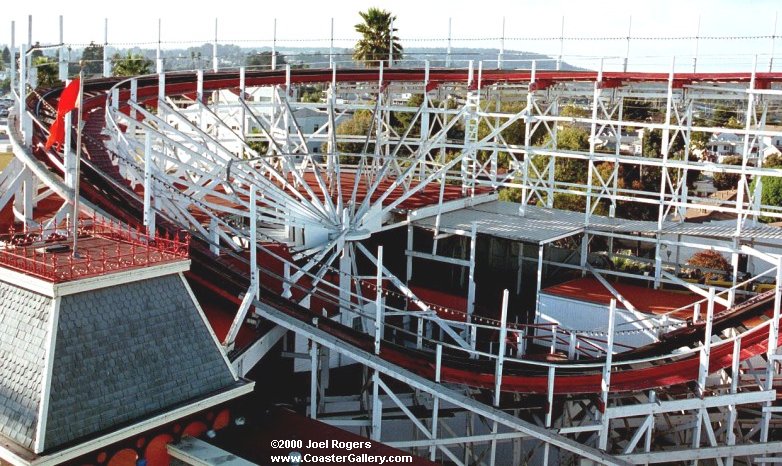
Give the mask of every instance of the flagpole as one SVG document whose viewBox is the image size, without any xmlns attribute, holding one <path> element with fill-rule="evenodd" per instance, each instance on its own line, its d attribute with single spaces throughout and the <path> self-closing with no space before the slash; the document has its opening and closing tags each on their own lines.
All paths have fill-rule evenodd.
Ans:
<svg viewBox="0 0 782 466">
<path fill-rule="evenodd" d="M 74 186 L 74 196 L 72 222 L 72 233 L 73 237 L 72 254 L 73 258 L 78 258 L 77 248 L 78 234 L 78 230 L 80 186 L 80 162 L 82 147 L 82 115 L 83 81 L 83 70 L 80 69 L 79 76 L 79 89 L 76 109 L 77 111 L 77 132 L 75 169 Z M 70 127 L 66 130 L 70 131 Z"/>
</svg>

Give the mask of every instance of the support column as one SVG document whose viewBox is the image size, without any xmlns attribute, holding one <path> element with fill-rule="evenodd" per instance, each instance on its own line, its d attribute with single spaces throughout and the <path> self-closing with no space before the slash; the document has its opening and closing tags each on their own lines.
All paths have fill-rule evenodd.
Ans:
<svg viewBox="0 0 782 466">
<path fill-rule="evenodd" d="M 610 420 L 607 408 L 610 388 L 614 339 L 615 335 L 616 311 L 616 299 L 611 299 L 609 310 L 609 318 L 607 332 L 607 339 L 606 356 L 601 383 L 601 401 L 603 412 L 601 418 L 601 426 L 598 443 L 598 447 L 603 451 L 607 451 L 608 442 L 610 431 Z"/>
<path fill-rule="evenodd" d="M 66 48 L 64 44 L 64 30 L 63 17 L 61 14 L 59 17 L 59 40 L 61 45 L 58 52 L 58 79 L 65 82 L 68 78 L 68 64 L 66 56 Z"/>
<path fill-rule="evenodd" d="M 109 47 L 108 42 L 108 18 L 104 18 L 104 35 L 103 58 L 103 77 L 111 77 L 112 73 Z"/>
<path fill-rule="evenodd" d="M 500 405 L 503 368 L 506 348 L 507 326 L 507 317 L 509 294 L 507 288 L 503 293 L 502 307 L 501 311 L 499 332 L 498 351 L 495 369 L 495 381 L 493 403 L 494 408 L 499 408 Z M 497 441 L 495 437 L 491 442 L 490 461 L 490 465 L 495 465 Z M 498 424 L 495 420 L 492 425 L 492 434 L 497 434 L 498 430 Z"/>
<path fill-rule="evenodd" d="M 539 323 L 540 311 L 540 294 L 542 286 L 543 270 L 544 244 L 539 244 L 538 251 L 538 257 L 536 277 L 536 285 L 535 308 L 535 323 Z"/>
<path fill-rule="evenodd" d="M 156 73 L 160 75 L 164 70 L 161 47 L 162 47 L 161 39 L 162 29 L 162 21 L 159 17 L 158 22 L 158 41 L 156 53 Z"/>
<path fill-rule="evenodd" d="M 143 223 L 147 229 L 147 233 L 153 240 L 155 236 L 155 213 L 152 207 L 153 189 L 152 179 L 153 171 L 152 144 L 152 138 L 151 131 L 146 131 L 145 136 L 144 157 L 144 204 Z"/>
<path fill-rule="evenodd" d="M 779 327 L 780 309 L 782 301 L 782 256 L 777 260 L 776 271 L 776 282 L 775 295 L 773 309 L 773 316 L 769 328 L 769 333 L 767 349 L 767 362 L 766 378 L 764 386 L 765 390 L 772 390 L 774 378 L 778 373 L 777 368 L 780 358 L 777 352 L 777 347 L 779 343 Z M 764 407 L 761 420 L 761 429 L 760 442 L 767 442 L 769 435 L 769 428 L 771 413 L 770 409 L 772 405 L 769 401 Z"/>
<path fill-rule="evenodd" d="M 476 252 L 477 240 L 477 224 L 473 223 L 472 225 L 470 241 L 469 265 L 468 291 L 467 300 L 467 324 L 471 324 L 475 305 L 475 296 L 476 290 L 475 285 Z M 471 329 L 469 335 L 469 342 L 473 349 L 475 349 L 476 337 L 475 328 Z"/>
<path fill-rule="evenodd" d="M 374 327 L 374 354 L 380 355 L 381 339 L 383 326 L 382 289 L 383 251 L 383 247 L 379 245 L 377 253 L 376 286 L 377 290 L 375 303 L 376 309 Z M 382 404 L 379 391 L 380 387 L 380 374 L 378 370 L 373 370 L 372 397 L 371 428 L 371 440 L 381 442 Z"/>
<path fill-rule="evenodd" d="M 255 185 L 251 185 L 250 188 L 249 210 L 250 218 L 250 250 L 251 272 L 251 279 L 253 280 L 256 293 L 256 299 L 260 299 L 260 281 L 257 257 L 257 189 Z"/>
</svg>

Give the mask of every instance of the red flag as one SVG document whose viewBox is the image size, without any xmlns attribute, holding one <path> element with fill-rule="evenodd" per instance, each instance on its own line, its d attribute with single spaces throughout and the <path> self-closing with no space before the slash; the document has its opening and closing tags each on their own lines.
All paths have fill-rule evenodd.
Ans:
<svg viewBox="0 0 782 466">
<path fill-rule="evenodd" d="M 56 143 L 60 146 L 63 142 L 65 137 L 64 119 L 65 115 L 74 109 L 79 107 L 80 103 L 78 103 L 80 86 L 80 78 L 75 78 L 62 90 L 58 104 L 57 114 L 55 120 L 50 128 L 50 133 L 45 145 L 46 150 L 50 149 L 52 145 Z"/>
</svg>

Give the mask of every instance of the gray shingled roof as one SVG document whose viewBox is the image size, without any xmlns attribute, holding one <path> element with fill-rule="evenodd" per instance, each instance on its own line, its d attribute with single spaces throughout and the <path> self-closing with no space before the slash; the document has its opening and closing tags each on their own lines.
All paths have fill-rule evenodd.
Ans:
<svg viewBox="0 0 782 466">
<path fill-rule="evenodd" d="M 47 450 L 121 424 L 133 422 L 176 405 L 192 400 L 233 385 L 235 380 L 178 275 L 172 275 L 66 296 L 61 302 L 49 407 L 44 446 Z"/>
<path fill-rule="evenodd" d="M 45 345 L 48 317 L 52 299 L 0 281 L 0 433 L 22 446 L 31 450 L 34 444 L 44 367 Z"/>
</svg>

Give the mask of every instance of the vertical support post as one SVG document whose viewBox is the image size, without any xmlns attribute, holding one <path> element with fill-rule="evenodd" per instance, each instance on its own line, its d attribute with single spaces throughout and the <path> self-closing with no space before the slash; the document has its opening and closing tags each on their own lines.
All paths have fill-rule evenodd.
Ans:
<svg viewBox="0 0 782 466">
<path fill-rule="evenodd" d="M 548 375 L 547 379 L 548 383 L 547 390 L 547 399 L 545 423 L 546 429 L 551 428 L 553 420 L 553 404 L 555 381 L 555 375 L 556 367 L 552 365 L 548 369 Z M 547 441 L 544 445 L 543 465 L 549 465 L 550 444 Z"/>
<path fill-rule="evenodd" d="M 310 379 L 310 417 L 313 419 L 317 419 L 318 404 L 318 364 L 319 360 L 318 355 L 318 345 L 314 340 L 310 340 L 310 362 L 311 366 Z"/>
<path fill-rule="evenodd" d="M 374 331 L 375 329 L 374 351 L 376 355 L 380 355 L 380 343 L 383 325 L 382 292 L 383 249 L 380 245 L 377 252 L 377 260 L 376 283 L 377 290 L 375 303 L 376 309 Z M 379 389 L 380 375 L 379 371 L 373 370 L 373 389 L 372 404 L 371 427 L 371 439 L 377 441 L 381 441 L 382 403 L 379 396 Z"/>
<path fill-rule="evenodd" d="M 219 245 L 220 241 L 219 230 L 219 226 L 218 222 L 216 218 L 211 218 L 209 227 L 210 241 L 210 252 L 216 256 L 220 254 L 220 249 Z"/>
<path fill-rule="evenodd" d="M 601 383 L 601 401 L 603 412 L 601 418 L 601 427 L 599 437 L 599 449 L 606 451 L 608 443 L 610 420 L 607 409 L 608 407 L 608 398 L 610 390 L 612 363 L 614 339 L 615 335 L 616 311 L 616 299 L 611 299 L 609 310 L 609 316 L 607 334 L 606 361 L 604 365 Z"/>
<path fill-rule="evenodd" d="M 273 38 L 272 45 L 271 68 L 272 70 L 276 70 L 277 61 L 276 44 L 277 21 L 275 17 L 273 20 Z"/>
<path fill-rule="evenodd" d="M 109 47 L 108 40 L 108 18 L 104 18 L 104 29 L 103 64 L 103 77 L 111 77 L 112 73 Z"/>
<path fill-rule="evenodd" d="M 521 294 L 521 289 L 523 277 L 524 243 L 522 242 L 518 242 L 517 272 L 516 287 L 516 294 L 519 295 Z"/>
<path fill-rule="evenodd" d="M 219 70 L 218 51 L 217 53 L 218 41 L 218 18 L 215 18 L 214 35 L 214 40 L 212 46 L 213 55 L 212 59 L 213 63 L 213 70 L 216 74 Z"/>
<path fill-rule="evenodd" d="M 160 75 L 163 73 L 164 69 L 162 55 L 162 20 L 160 17 L 158 20 L 158 40 L 156 54 L 156 73 Z"/>
<path fill-rule="evenodd" d="M 599 70 L 594 85 L 592 106 L 590 127 L 589 154 L 587 180 L 587 191 L 584 224 L 589 225 L 593 208 L 592 205 L 592 192 L 593 176 L 595 169 L 595 156 L 597 136 L 597 126 L 598 110 L 600 107 L 600 101 L 602 93 L 603 60 L 601 57 Z"/>
<path fill-rule="evenodd" d="M 536 285 L 535 308 L 535 317 L 536 315 L 535 323 L 539 323 L 540 307 L 540 293 L 542 288 L 543 268 L 544 248 L 544 244 L 539 244 L 538 251 L 538 256 L 536 276 Z"/>
<path fill-rule="evenodd" d="M 767 370 L 764 390 L 773 390 L 773 385 L 774 377 L 777 373 L 777 367 L 779 360 L 777 353 L 777 347 L 779 343 L 779 330 L 780 308 L 782 301 L 782 257 L 779 257 L 776 267 L 776 276 L 775 295 L 773 309 L 773 316 L 769 328 L 769 335 L 767 348 Z M 769 428 L 772 402 L 767 402 L 763 410 L 761 422 L 761 442 L 768 442 Z"/>
<path fill-rule="evenodd" d="M 559 39 L 560 44 L 560 48 L 559 53 L 557 57 L 556 64 L 556 70 L 560 72 L 563 58 L 564 44 L 565 15 L 563 15 L 561 19 L 561 31 Z"/>
<path fill-rule="evenodd" d="M 290 263 L 286 262 L 284 264 L 284 280 L 282 288 L 282 292 L 281 297 L 288 299 L 292 296 L 291 290 L 291 286 L 290 279 L 291 281 L 290 267 Z"/>
<path fill-rule="evenodd" d="M 445 67 L 450 69 L 451 65 L 451 57 L 452 49 L 451 45 L 452 39 L 452 18 L 448 17 L 448 28 L 447 45 L 446 52 Z"/>
<path fill-rule="evenodd" d="M 476 255 L 477 235 L 477 223 L 473 222 L 471 229 L 469 261 L 469 271 L 467 303 L 467 314 L 466 319 L 468 325 L 472 323 L 472 319 L 475 305 L 475 292 L 476 294 L 475 281 Z M 470 340 L 469 342 L 474 350 L 476 342 L 476 334 L 474 330 L 470 332 Z"/>
<path fill-rule="evenodd" d="M 654 432 L 654 414 L 649 414 L 650 424 L 646 432 L 645 440 L 644 445 L 644 450 L 647 454 L 651 449 L 653 430 Z M 654 390 L 650 390 L 649 397 L 649 403 L 656 403 L 657 399 L 656 393 Z"/>
<path fill-rule="evenodd" d="M 755 90 L 757 63 L 757 55 L 754 55 L 751 77 L 747 94 L 747 103 L 745 117 L 745 130 L 742 154 L 741 171 L 737 188 L 736 202 L 735 206 L 737 218 L 736 231 L 736 237 L 740 237 L 745 217 L 744 210 L 745 193 L 747 190 L 747 181 L 746 168 L 748 160 L 751 155 L 751 146 L 755 136 L 751 135 L 753 121 L 755 118 L 755 110 L 754 106 L 756 95 L 753 91 Z"/>
<path fill-rule="evenodd" d="M 152 207 L 153 188 L 152 181 L 153 168 L 152 147 L 152 138 L 151 131 L 145 131 L 144 159 L 144 210 L 143 223 L 147 229 L 147 233 L 153 240 L 155 236 L 155 213 Z"/>
<path fill-rule="evenodd" d="M 158 74 L 158 101 L 162 103 L 165 101 L 166 83 L 166 76 L 164 72 Z M 158 105 L 158 109 L 157 112 L 159 116 L 162 115 L 161 105 Z"/>
<path fill-rule="evenodd" d="M 14 57 L 16 49 L 15 36 L 16 29 L 15 26 L 15 21 L 11 20 L 11 31 L 10 46 L 9 48 L 11 57 L 10 58 L 10 67 L 11 71 L 10 78 L 10 87 L 12 90 L 16 88 L 16 61 Z M 23 55 L 20 55 L 20 63 L 23 59 Z M 17 114 L 21 115 L 21 110 Z"/>
<path fill-rule="evenodd" d="M 66 185 L 71 189 L 74 187 L 75 175 L 75 155 L 72 149 L 72 112 L 67 112 L 64 117 L 64 124 L 65 130 L 64 135 L 63 156 L 65 172 L 64 173 L 64 180 Z"/>
<path fill-rule="evenodd" d="M 64 44 L 64 24 L 63 15 L 59 15 L 59 40 L 60 44 L 58 55 L 58 79 L 65 82 L 68 78 L 68 65 L 66 57 L 66 48 Z"/>
<path fill-rule="evenodd" d="M 504 55 L 505 47 L 505 18 L 503 15 L 502 20 L 501 30 L 500 45 L 500 49 L 498 54 L 497 63 L 497 68 L 501 70 L 503 66 Z"/>
<path fill-rule="evenodd" d="M 523 217 L 526 213 L 526 209 L 528 196 L 529 180 L 529 169 L 532 155 L 531 151 L 532 145 L 531 133 L 533 128 L 531 115 L 535 108 L 534 101 L 534 87 L 536 76 L 536 61 L 533 60 L 528 87 L 529 89 L 526 96 L 526 109 L 527 115 L 524 119 L 525 124 L 524 153 L 522 175 L 522 179 L 521 198 L 519 208 L 519 215 Z"/>
<path fill-rule="evenodd" d="M 432 421 L 431 428 L 432 440 L 436 440 L 438 436 L 438 427 L 439 409 L 440 399 L 435 395 L 433 395 Z M 439 384 L 441 379 L 442 346 L 440 343 L 436 347 L 435 382 Z M 435 445 L 431 445 L 429 449 L 429 455 L 430 461 L 435 461 L 437 447 Z"/>
<path fill-rule="evenodd" d="M 31 125 L 27 122 L 31 120 L 30 119 L 25 106 L 27 90 L 28 70 L 28 66 L 26 52 L 27 44 L 21 44 L 19 51 L 20 57 L 19 61 L 20 65 L 20 74 L 18 94 L 19 94 L 19 104 L 18 113 L 20 121 L 20 129 L 23 134 L 24 145 L 29 147 L 32 143 Z"/>
<path fill-rule="evenodd" d="M 329 63 L 330 68 L 334 66 L 334 18 L 332 17 L 330 21 L 330 28 Z"/>
<path fill-rule="evenodd" d="M 699 370 L 697 384 L 697 388 L 698 396 L 702 398 L 705 396 L 706 386 L 706 380 L 709 372 L 709 368 L 714 310 L 714 299 L 716 295 L 714 287 L 709 287 L 708 295 L 707 312 L 705 324 L 704 337 L 699 355 Z M 699 448 L 701 439 L 702 424 L 707 413 L 706 409 L 698 409 L 696 421 L 692 437 L 692 448 Z"/>
<path fill-rule="evenodd" d="M 239 72 L 240 70 L 240 101 L 245 102 L 246 86 L 246 70 L 244 66 L 241 66 Z M 240 114 L 241 116 L 241 123 L 240 127 L 242 140 L 245 140 L 247 132 L 247 128 L 246 107 L 242 105 Z"/>
<path fill-rule="evenodd" d="M 260 280 L 257 259 L 257 187 L 251 184 L 250 189 L 249 209 L 250 221 L 250 246 L 251 276 L 256 294 L 256 299 L 260 299 Z"/>
<path fill-rule="evenodd" d="M 628 33 L 626 39 L 626 50 L 625 57 L 623 63 L 623 72 L 627 72 L 628 66 L 629 57 L 631 40 L 632 20 L 632 14 L 629 18 L 628 29 Z M 616 145 L 619 147 L 619 144 Z"/>
<path fill-rule="evenodd" d="M 778 12 L 775 12 L 774 19 L 774 23 L 773 32 L 770 40 L 771 44 L 770 53 L 768 73 L 773 71 L 774 58 L 775 48 L 775 44 L 777 37 L 777 28 Z"/>
<path fill-rule="evenodd" d="M 393 56 L 394 34 L 394 18 L 392 15 L 389 25 L 389 44 L 388 67 L 389 69 L 393 67 Z"/>
<path fill-rule="evenodd" d="M 73 236 L 72 253 L 73 258 L 78 257 L 77 247 L 78 237 L 79 211 L 80 189 L 80 160 L 82 148 L 82 113 L 81 104 L 76 108 L 77 114 L 77 134 L 75 164 L 74 189 L 73 208 L 72 224 L 73 228 L 72 232 Z M 79 72 L 79 85 L 78 102 L 83 102 L 83 73 Z"/>
<path fill-rule="evenodd" d="M 414 228 L 412 223 L 407 223 L 407 242 L 406 249 L 411 252 L 413 251 L 414 243 Z M 411 280 L 413 271 L 413 257 L 410 253 L 406 253 L 406 281 L 405 283 L 409 285 L 409 281 Z"/>
<path fill-rule="evenodd" d="M 580 250 L 580 265 L 581 269 L 582 277 L 586 275 L 586 266 L 588 262 L 588 258 L 589 244 L 591 240 L 588 233 L 584 232 L 582 238 Z"/>
<path fill-rule="evenodd" d="M 383 298 L 382 294 L 383 288 L 383 279 L 382 275 L 383 265 L 383 246 L 378 246 L 377 257 L 376 282 L 376 293 L 375 302 L 376 312 L 374 326 L 374 351 L 376 355 L 380 355 L 380 350 L 383 322 L 383 309 L 382 311 Z"/>
<path fill-rule="evenodd" d="M 503 368 L 506 348 L 507 326 L 507 317 L 509 293 L 506 288 L 503 293 L 502 306 L 500 320 L 498 351 L 495 369 L 495 381 L 493 405 L 496 409 L 500 404 Z M 491 441 L 490 463 L 492 466 L 495 462 L 496 455 L 497 439 L 493 438 Z M 497 434 L 498 430 L 498 423 L 494 421 L 492 427 L 492 434 Z"/>
<path fill-rule="evenodd" d="M 697 64 L 699 49 L 699 40 L 701 20 L 701 16 L 698 15 L 695 38 L 695 47 L 693 61 L 693 73 L 697 73 Z"/>
<path fill-rule="evenodd" d="M 737 337 L 734 341 L 731 365 L 731 374 L 730 393 L 736 395 L 740 376 L 740 360 L 741 338 Z M 728 406 L 728 417 L 726 429 L 726 443 L 729 447 L 735 445 L 736 439 L 735 425 L 737 418 L 737 408 L 735 403 Z M 734 458 L 730 453 L 725 462 L 726 466 L 732 466 Z"/>
</svg>

